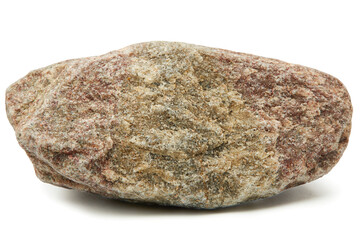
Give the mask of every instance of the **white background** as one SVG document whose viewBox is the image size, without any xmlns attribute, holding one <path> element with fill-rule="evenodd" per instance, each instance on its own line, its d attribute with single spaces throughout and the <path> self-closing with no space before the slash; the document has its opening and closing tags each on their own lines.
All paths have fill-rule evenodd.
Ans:
<svg viewBox="0 0 360 240">
<path fill-rule="evenodd" d="M 125 1 L 6 1 L 0 0 L 0 63 L 1 83 L 0 139 L 1 143 L 0 180 L 1 187 L 0 208 L 0 239 L 206 239 L 360 239 L 359 173 L 360 169 L 359 149 L 360 137 L 360 88 L 360 6 L 359 1 L 236 1 Z M 104 199 L 93 195 L 60 188 L 42 183 L 36 178 L 30 161 L 17 143 L 13 130 L 6 118 L 4 96 L 5 90 L 9 85 L 25 75 L 31 70 L 64 60 L 101 54 L 135 43 L 155 40 L 179 41 L 249 53 L 274 58 L 315 68 L 333 75 L 340 79 L 349 90 L 354 108 L 352 132 L 348 148 L 337 166 L 326 176 L 314 182 L 292 189 L 272 198 L 221 210 L 204 211 L 174 208 L 151 207 Z"/>
</svg>

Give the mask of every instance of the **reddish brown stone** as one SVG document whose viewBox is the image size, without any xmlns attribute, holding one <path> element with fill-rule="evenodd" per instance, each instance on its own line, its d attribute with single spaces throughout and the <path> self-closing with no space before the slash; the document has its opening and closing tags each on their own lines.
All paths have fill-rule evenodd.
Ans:
<svg viewBox="0 0 360 240">
<path fill-rule="evenodd" d="M 9 87 L 6 94 L 6 104 L 8 117 L 16 132 L 18 141 L 33 162 L 37 176 L 43 181 L 60 186 L 93 192 L 109 197 L 135 201 L 199 208 L 213 208 L 234 205 L 242 202 L 274 195 L 288 188 L 314 180 L 326 174 L 338 162 L 346 147 L 350 135 L 352 108 L 349 95 L 340 81 L 329 75 L 313 69 L 276 60 L 246 54 L 181 43 L 161 42 L 140 43 L 100 56 L 65 61 L 32 72 Z"/>
</svg>

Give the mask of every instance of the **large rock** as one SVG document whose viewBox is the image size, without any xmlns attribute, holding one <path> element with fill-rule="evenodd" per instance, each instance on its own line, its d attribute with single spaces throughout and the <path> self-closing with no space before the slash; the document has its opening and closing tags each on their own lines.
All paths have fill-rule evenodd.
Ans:
<svg viewBox="0 0 360 240">
<path fill-rule="evenodd" d="M 56 185 L 95 193 L 113 198 L 170 205 L 201 208 L 214 208 L 234 205 L 245 201 L 272 196 L 288 188 L 314 180 L 326 174 L 336 164 L 346 148 L 350 132 L 352 109 L 349 95 L 342 83 L 332 76 L 310 68 L 252 55 L 182 43 L 164 42 L 151 42 L 133 45 L 101 56 L 64 61 L 32 72 L 9 87 L 6 94 L 6 104 L 8 117 L 16 132 L 17 139 L 34 164 L 36 174 L 42 181 Z"/>
</svg>

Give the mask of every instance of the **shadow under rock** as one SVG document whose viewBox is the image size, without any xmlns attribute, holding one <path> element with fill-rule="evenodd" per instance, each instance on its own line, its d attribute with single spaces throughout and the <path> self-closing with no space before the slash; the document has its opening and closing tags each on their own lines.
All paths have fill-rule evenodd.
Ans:
<svg viewBox="0 0 360 240">
<path fill-rule="evenodd" d="M 184 215 L 194 215 L 213 214 L 235 212 L 255 211 L 270 208 L 282 207 L 308 201 L 312 201 L 332 195 L 332 192 L 329 187 L 324 187 L 325 184 L 317 183 L 312 183 L 290 189 L 272 197 L 240 204 L 235 206 L 210 210 L 193 209 L 176 207 L 167 207 L 156 205 L 144 204 L 127 202 L 119 200 L 110 199 L 99 196 L 95 194 L 80 192 L 75 190 L 61 189 L 54 189 L 49 191 L 50 186 L 45 191 L 54 198 L 56 197 L 59 201 L 63 201 L 69 204 L 86 210 L 86 211 L 102 215 L 124 215 L 129 217 L 144 216 L 167 216 L 171 215 L 175 216 Z M 56 194 L 51 194 L 50 191 L 56 191 Z"/>
</svg>

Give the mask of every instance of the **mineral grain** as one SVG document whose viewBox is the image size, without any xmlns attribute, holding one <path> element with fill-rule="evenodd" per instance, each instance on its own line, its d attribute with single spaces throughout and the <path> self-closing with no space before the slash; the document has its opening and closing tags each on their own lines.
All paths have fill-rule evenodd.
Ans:
<svg viewBox="0 0 360 240">
<path fill-rule="evenodd" d="M 252 55 L 188 44 L 171 42 L 150 42 L 137 44 L 100 56 L 69 60 L 33 71 L 9 87 L 6 93 L 6 109 L 9 120 L 15 130 L 18 141 L 33 163 L 36 174 L 42 181 L 60 186 L 99 194 L 111 198 L 168 205 L 199 208 L 214 208 L 234 205 L 246 201 L 272 196 L 284 190 L 316 179 L 329 172 L 338 161 L 346 148 L 350 134 L 352 109 L 349 94 L 338 79 L 317 70 L 272 59 Z"/>
</svg>

